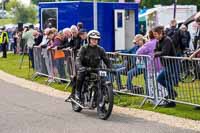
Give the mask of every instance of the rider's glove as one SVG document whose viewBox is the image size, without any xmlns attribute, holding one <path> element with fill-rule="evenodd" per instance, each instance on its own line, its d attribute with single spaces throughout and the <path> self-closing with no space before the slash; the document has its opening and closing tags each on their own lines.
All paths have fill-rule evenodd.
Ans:
<svg viewBox="0 0 200 133">
<path fill-rule="evenodd" d="M 86 71 L 86 67 L 81 67 L 80 66 L 79 71 L 82 72 Z"/>
<path fill-rule="evenodd" d="M 87 71 L 91 71 L 93 69 L 91 67 L 87 67 Z"/>
</svg>

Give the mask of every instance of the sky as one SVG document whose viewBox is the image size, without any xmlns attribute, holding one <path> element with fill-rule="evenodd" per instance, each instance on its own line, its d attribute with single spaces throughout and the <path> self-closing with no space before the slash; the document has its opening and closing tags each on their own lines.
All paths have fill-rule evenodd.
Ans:
<svg viewBox="0 0 200 133">
<path fill-rule="evenodd" d="M 26 5 L 29 5 L 31 0 L 17 0 L 19 1 Z"/>
<path fill-rule="evenodd" d="M 31 0 L 17 0 L 19 1 L 26 5 L 29 5 Z M 0 4 L 2 1 L 3 0 L 0 0 Z"/>
</svg>

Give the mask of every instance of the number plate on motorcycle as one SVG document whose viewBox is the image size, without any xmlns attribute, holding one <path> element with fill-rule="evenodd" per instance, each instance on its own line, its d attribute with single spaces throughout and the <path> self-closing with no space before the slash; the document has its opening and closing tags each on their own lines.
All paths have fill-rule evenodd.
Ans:
<svg viewBox="0 0 200 133">
<path fill-rule="evenodd" d="M 106 77 L 107 76 L 107 72 L 105 71 L 99 71 L 99 75 L 103 77 Z"/>
</svg>

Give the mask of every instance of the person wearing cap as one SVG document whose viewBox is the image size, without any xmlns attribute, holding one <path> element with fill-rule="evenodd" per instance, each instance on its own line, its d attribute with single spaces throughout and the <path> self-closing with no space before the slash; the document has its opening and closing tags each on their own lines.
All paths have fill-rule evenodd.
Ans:
<svg viewBox="0 0 200 133">
<path fill-rule="evenodd" d="M 146 71 L 145 70 L 144 68 L 140 68 L 136 66 L 136 58 L 134 57 L 132 58 L 131 59 L 131 64 L 130 69 L 127 73 L 127 81 L 126 85 L 128 90 L 131 91 L 133 90 L 133 86 L 132 81 L 133 77 L 141 74 Z M 143 46 L 145 42 L 145 40 L 143 36 L 144 35 L 138 34 L 134 37 L 133 43 L 134 41 L 135 45 L 131 50 L 128 51 L 131 51 L 131 54 L 136 54 L 137 50 Z M 145 75 L 144 73 L 144 79 L 145 77 L 146 73 Z"/>
<path fill-rule="evenodd" d="M 82 22 L 78 22 L 77 25 L 78 31 L 79 31 L 84 28 L 83 25 L 83 23 Z"/>
<path fill-rule="evenodd" d="M 122 51 L 122 53 L 135 54 L 136 54 L 136 52 L 145 42 L 144 36 L 140 34 L 139 34 L 135 35 L 135 36 L 132 42 L 134 43 L 132 44 L 134 44 L 132 48 L 126 51 Z"/>
<path fill-rule="evenodd" d="M 81 98 L 81 91 L 84 80 L 84 77 L 88 74 L 86 70 L 86 68 L 90 67 L 91 68 L 97 68 L 101 67 L 101 61 L 103 61 L 109 69 L 110 67 L 111 69 L 111 65 L 109 60 L 106 55 L 106 53 L 103 47 L 99 46 L 99 44 L 101 37 L 99 32 L 95 30 L 90 30 L 87 35 L 88 43 L 87 45 L 81 47 L 80 51 L 78 53 L 76 60 L 77 72 L 75 97 L 79 102 Z"/>
<path fill-rule="evenodd" d="M 81 46 L 83 46 L 87 44 L 87 33 L 86 29 L 80 29 L 78 35 L 80 37 L 81 41 L 80 42 Z"/>
<path fill-rule="evenodd" d="M 131 90 L 133 85 L 132 84 L 133 72 L 135 73 L 134 67 L 136 62 L 136 58 L 134 57 L 132 57 L 127 60 L 126 60 L 121 64 L 113 65 L 113 66 L 116 71 L 116 78 L 118 89 L 123 89 L 124 87 L 122 85 L 121 80 L 120 73 L 124 70 L 123 67 L 128 67 L 127 70 L 128 68 L 128 73 L 127 77 L 128 76 L 126 88 L 129 90 Z M 145 40 L 143 36 L 144 35 L 138 34 L 134 37 L 133 42 L 134 46 L 131 49 L 119 52 L 115 52 L 115 55 L 119 55 L 117 54 L 121 53 L 136 54 L 136 52 L 145 42 Z M 114 79 L 112 78 L 114 77 L 110 77 L 111 78 L 110 80 Z"/>
</svg>

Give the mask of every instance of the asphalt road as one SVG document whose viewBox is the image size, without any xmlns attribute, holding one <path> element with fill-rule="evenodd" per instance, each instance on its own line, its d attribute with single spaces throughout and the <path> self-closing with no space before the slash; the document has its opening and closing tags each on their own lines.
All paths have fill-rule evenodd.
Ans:
<svg viewBox="0 0 200 133">
<path fill-rule="evenodd" d="M 15 85 L 9 84 L 1 80 L 0 81 L 0 133 L 195 133 L 195 131 L 178 128 L 171 127 L 167 125 L 153 122 L 121 114 L 113 113 L 109 120 L 105 121 L 97 119 L 96 111 L 89 111 L 85 110 L 80 113 L 73 112 L 71 108 L 71 104 L 63 102 L 63 99 L 52 97 L 29 90 Z"/>
</svg>

